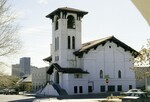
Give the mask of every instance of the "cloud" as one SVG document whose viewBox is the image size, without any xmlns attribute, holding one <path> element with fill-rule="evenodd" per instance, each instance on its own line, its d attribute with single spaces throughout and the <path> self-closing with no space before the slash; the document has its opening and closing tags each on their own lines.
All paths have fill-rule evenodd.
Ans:
<svg viewBox="0 0 150 102">
<path fill-rule="evenodd" d="M 39 3 L 44 4 L 48 4 L 48 0 L 39 0 Z"/>
</svg>

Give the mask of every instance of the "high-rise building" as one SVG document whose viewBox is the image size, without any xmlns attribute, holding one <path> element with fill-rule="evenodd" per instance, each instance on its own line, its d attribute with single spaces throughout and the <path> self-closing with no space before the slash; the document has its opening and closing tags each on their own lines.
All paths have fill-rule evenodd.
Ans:
<svg viewBox="0 0 150 102">
<path fill-rule="evenodd" d="M 31 73 L 31 68 L 30 61 L 30 57 L 24 57 L 20 58 L 20 72 L 21 76 L 26 75 L 30 75 Z"/>
</svg>

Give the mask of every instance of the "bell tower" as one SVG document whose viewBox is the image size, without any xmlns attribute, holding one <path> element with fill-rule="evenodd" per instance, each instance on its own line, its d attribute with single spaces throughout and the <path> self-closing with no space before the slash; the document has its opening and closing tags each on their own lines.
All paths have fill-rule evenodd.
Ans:
<svg viewBox="0 0 150 102">
<path fill-rule="evenodd" d="M 64 7 L 60 8 L 59 8 L 47 15 L 46 17 L 52 19 L 52 44 L 51 49 L 52 59 L 52 63 L 57 63 L 62 67 L 76 67 L 76 60 L 74 54 L 73 56 L 73 52 L 78 50 L 80 49 L 82 44 L 81 43 L 81 21 L 82 23 L 81 19 L 84 18 L 82 17 L 88 13 L 88 12 L 72 8 Z"/>
</svg>

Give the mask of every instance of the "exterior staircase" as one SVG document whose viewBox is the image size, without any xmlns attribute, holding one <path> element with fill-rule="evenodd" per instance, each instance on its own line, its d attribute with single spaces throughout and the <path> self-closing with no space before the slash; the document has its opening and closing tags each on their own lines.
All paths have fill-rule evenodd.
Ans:
<svg viewBox="0 0 150 102">
<path fill-rule="evenodd" d="M 52 85 L 54 88 L 58 93 L 58 94 L 62 96 L 63 95 L 68 95 L 68 94 L 65 89 L 61 88 L 59 84 L 53 83 Z"/>
</svg>

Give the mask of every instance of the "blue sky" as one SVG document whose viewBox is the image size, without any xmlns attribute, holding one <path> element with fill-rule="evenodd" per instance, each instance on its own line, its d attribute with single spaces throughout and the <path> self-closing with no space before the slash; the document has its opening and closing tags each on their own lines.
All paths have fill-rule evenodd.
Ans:
<svg viewBox="0 0 150 102">
<path fill-rule="evenodd" d="M 23 47 L 19 54 L 14 58 L 11 59 L 11 63 L 16 64 L 14 63 L 19 63 L 19 58 L 24 57 L 31 57 L 31 64 L 34 66 L 40 67 L 48 65 L 48 64 L 42 61 L 42 59 L 49 56 L 50 54 L 50 48 L 52 32 L 51 29 L 51 20 L 47 18 L 45 18 L 45 16 L 54 10 L 60 7 L 68 7 L 80 9 L 86 11 L 88 11 L 88 14 L 83 17 L 82 22 L 82 42 L 85 42 L 105 37 L 114 35 L 117 38 L 133 48 L 134 49 L 138 51 L 141 49 L 142 45 L 146 45 L 146 41 L 150 36 L 150 27 L 140 13 L 133 4 L 130 0 L 9 0 L 9 2 L 12 6 L 16 13 L 17 17 L 17 22 L 20 26 L 19 34 L 23 44 Z"/>
</svg>

